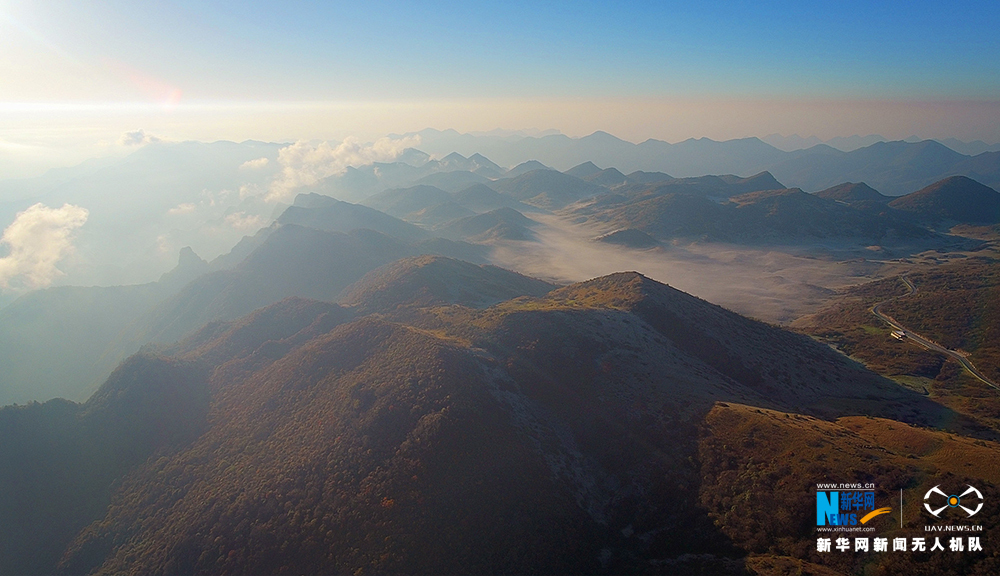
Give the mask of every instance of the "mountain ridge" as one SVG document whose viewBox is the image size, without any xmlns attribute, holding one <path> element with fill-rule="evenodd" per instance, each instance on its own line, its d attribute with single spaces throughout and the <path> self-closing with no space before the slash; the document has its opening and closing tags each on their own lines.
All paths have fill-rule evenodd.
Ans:
<svg viewBox="0 0 1000 576">
<path fill-rule="evenodd" d="M 950 220 L 966 223 L 978 223 L 993 224 L 1000 223 L 1000 192 L 964 176 L 954 176 L 937 182 L 910 194 L 893 199 L 888 205 L 898 210 L 913 214 L 916 218 L 926 220 Z"/>
<path fill-rule="evenodd" d="M 65 573 L 137 571 L 275 573 L 282 571 L 325 573 L 365 570 L 452 572 L 456 571 L 633 572 L 655 562 L 684 572 L 740 568 L 742 556 L 700 507 L 699 425 L 718 403 L 741 401 L 825 418 L 870 413 L 916 423 L 962 420 L 945 409 L 870 372 L 810 338 L 739 315 L 629 271 L 557 288 L 507 272 L 426 256 L 400 263 L 361 282 L 354 312 L 330 303 L 287 299 L 236 320 L 211 324 L 179 343 L 132 357 L 94 396 L 93 405 L 125 407 L 90 411 L 99 429 L 107 422 L 133 421 L 131 437 L 155 439 L 143 448 L 88 523 L 46 559 Z M 193 370 L 188 387 L 149 385 L 149 372 L 161 365 Z M 461 290 L 480 293 L 481 280 L 520 296 L 470 309 Z M 445 298 L 427 298 L 444 268 L 472 273 L 455 277 Z M 155 436 L 161 412 L 172 415 L 180 435 Z M 189 401 L 179 406 L 154 400 L 161 394 Z M 398 294 L 382 301 L 363 296 L 383 290 Z"/>
</svg>

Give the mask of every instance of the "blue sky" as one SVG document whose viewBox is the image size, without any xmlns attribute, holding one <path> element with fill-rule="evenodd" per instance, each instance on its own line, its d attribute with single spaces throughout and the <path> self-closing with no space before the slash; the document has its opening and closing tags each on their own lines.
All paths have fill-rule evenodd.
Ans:
<svg viewBox="0 0 1000 576">
<path fill-rule="evenodd" d="M 571 2 L 377 2 L 349 3 L 273 2 L 0 2 L 1 25 L 21 33 L 14 57 L 44 65 L 60 59 L 75 61 L 83 69 L 119 66 L 179 88 L 188 100 L 338 100 L 358 98 L 700 96 L 786 96 L 817 98 L 941 98 L 994 99 L 1000 97 L 1000 3 L 994 2 Z M 67 78 L 66 88 L 82 83 L 86 89 L 68 93 L 39 79 L 19 77 L 0 88 L 3 100 L 134 99 L 143 97 L 125 86 Z"/>
<path fill-rule="evenodd" d="M 125 129 L 143 128 L 174 139 L 275 139 L 368 137 L 429 127 L 467 130 L 554 128 L 578 136 L 600 129 L 636 141 L 651 137 L 669 140 L 706 136 L 719 139 L 776 133 L 829 137 L 878 132 L 893 139 L 912 136 L 1000 141 L 1000 2 L 483 2 L 359 2 L 31 1 L 0 0 L 0 154 L 18 147 L 59 147 L 69 133 L 107 143 Z M 303 102 L 329 105 L 322 111 L 282 107 Z M 227 103 L 245 106 L 222 113 L 216 107 Z"/>
</svg>

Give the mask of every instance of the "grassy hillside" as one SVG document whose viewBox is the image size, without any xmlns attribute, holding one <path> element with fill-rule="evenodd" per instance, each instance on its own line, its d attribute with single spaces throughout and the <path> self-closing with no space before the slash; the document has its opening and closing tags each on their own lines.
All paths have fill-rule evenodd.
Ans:
<svg viewBox="0 0 1000 576">
<path fill-rule="evenodd" d="M 395 263 L 357 284 L 350 308 L 302 299 L 288 299 L 236 320 L 209 324 L 187 339 L 128 360 L 86 405 L 51 405 L 47 419 L 19 417 L 37 408 L 0 412 L 0 422 L 21 452 L 0 452 L 0 470 L 18 470 L 21 488 L 39 503 L 58 489 L 57 507 L 81 507 L 82 512 L 53 519 L 42 506 L 0 508 L 0 526 L 28 526 L 29 537 L 52 535 L 44 554 L 33 556 L 31 546 L 10 547 L 9 565 L 30 573 L 163 573 L 746 573 L 750 570 L 859 568 L 867 560 L 846 555 L 816 557 L 808 521 L 816 511 L 809 483 L 874 478 L 886 491 L 900 484 L 916 493 L 938 469 L 973 479 L 994 497 L 994 443 L 958 437 L 963 430 L 978 433 L 973 421 L 863 368 L 810 338 L 746 318 L 634 273 L 616 274 L 556 289 L 510 272 L 441 259 L 422 258 Z M 31 461 L 50 462 L 68 472 L 59 483 L 32 482 Z M 966 468 L 955 456 L 968 448 L 984 463 Z M 104 474 L 93 481 L 80 472 L 89 462 Z M 72 459 L 75 441 L 98 447 Z M 93 454 L 128 455 L 111 464 Z M 871 455 L 875 443 L 898 456 Z M 981 555 L 961 559 L 980 570 Z M 914 428 L 921 427 L 942 426 L 949 434 Z"/>
<path fill-rule="evenodd" d="M 908 277 L 917 288 L 916 294 L 893 301 L 884 307 L 885 313 L 945 347 L 968 352 L 974 363 L 990 378 L 1000 382 L 1000 267 L 995 260 L 975 259 L 966 263 L 940 265 L 931 270 L 914 272 Z"/>
<path fill-rule="evenodd" d="M 949 485 L 976 485 L 988 500 L 1000 496 L 1000 443 L 960 437 L 876 417 L 846 417 L 831 421 L 735 404 L 717 404 L 704 420 L 699 445 L 702 478 L 699 499 L 718 528 L 737 546 L 758 557 L 747 563 L 751 566 L 793 566 L 787 574 L 812 573 L 811 565 L 823 564 L 841 574 L 991 574 L 1000 566 L 993 554 L 910 553 L 906 554 L 820 553 L 815 550 L 815 483 L 826 481 L 875 483 L 878 506 L 892 506 L 893 512 L 876 520 L 878 537 L 925 537 L 921 507 L 925 492 L 942 481 Z M 994 512 L 975 518 L 983 525 L 987 539 L 1000 528 L 1000 516 Z M 904 528 L 899 528 L 900 512 L 898 500 L 902 488 Z"/>
<path fill-rule="evenodd" d="M 653 185 L 634 185 L 617 188 L 614 192 L 569 207 L 563 212 L 577 221 L 585 222 L 608 229 L 634 228 L 663 240 L 683 238 L 742 243 L 796 243 L 820 240 L 844 240 L 862 243 L 890 243 L 928 238 L 933 234 L 878 203 L 864 203 L 850 206 L 836 199 L 805 193 L 798 189 L 785 189 L 767 173 L 746 179 L 712 176 L 679 180 Z"/>
<path fill-rule="evenodd" d="M 934 183 L 920 190 L 892 200 L 888 206 L 912 215 L 919 220 L 934 222 L 943 220 L 969 224 L 1000 224 L 1000 193 L 993 189 L 965 176 L 953 176 Z"/>
<path fill-rule="evenodd" d="M 523 295 L 540 296 L 556 288 L 552 284 L 493 266 L 478 266 L 462 261 L 434 256 L 421 256 L 397 261 L 368 273 L 356 283 L 346 289 L 339 301 L 362 312 L 390 311 L 402 306 L 423 306 L 453 304 L 482 308 Z"/>
<path fill-rule="evenodd" d="M 115 485 L 131 469 L 159 451 L 182 446 L 205 430 L 208 398 L 204 372 L 190 362 L 143 354 L 126 360 L 87 403 L 77 404 L 59 399 L 40 404 L 0 408 L 0 463 L 0 574 L 51 574 L 69 542 L 83 527 L 105 515 Z"/>
<path fill-rule="evenodd" d="M 930 395 L 932 399 L 963 413 L 974 417 L 1000 431 L 1000 399 L 995 391 L 966 373 L 958 363 L 905 341 L 890 338 L 891 327 L 871 314 L 870 309 L 876 303 L 898 297 L 884 305 L 882 310 L 908 328 L 949 348 L 965 351 L 976 366 L 990 378 L 1000 377 L 1000 356 L 998 352 L 997 333 L 1000 328 L 1000 313 L 997 308 L 998 277 L 993 259 L 972 258 L 966 261 L 943 264 L 932 269 L 914 271 L 907 276 L 918 290 L 915 294 L 905 296 L 909 290 L 897 276 L 853 288 L 827 309 L 797 324 L 801 329 L 833 344 L 846 353 L 862 361 L 873 370 Z"/>
</svg>

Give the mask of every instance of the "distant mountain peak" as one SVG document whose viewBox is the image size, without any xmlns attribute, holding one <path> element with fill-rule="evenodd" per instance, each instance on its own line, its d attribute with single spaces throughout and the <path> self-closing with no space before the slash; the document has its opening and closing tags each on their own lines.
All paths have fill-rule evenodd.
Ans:
<svg viewBox="0 0 1000 576">
<path fill-rule="evenodd" d="M 753 188 L 757 190 L 768 189 L 776 190 L 786 188 L 783 184 L 778 181 L 770 172 L 765 170 L 753 175 L 749 177 L 738 179 L 731 183 L 738 184 L 748 188 Z"/>
<path fill-rule="evenodd" d="M 659 245 L 658 241 L 648 234 L 639 230 L 632 228 L 624 228 L 597 237 L 594 241 L 640 249 L 652 248 Z"/>
<path fill-rule="evenodd" d="M 517 165 L 512 168 L 503 175 L 508 178 L 519 176 L 531 171 L 540 170 L 553 170 L 553 169 L 536 160 L 528 160 Z"/>
<path fill-rule="evenodd" d="M 625 142 L 625 141 L 607 132 L 598 130 L 587 136 L 580 139 L 583 140 L 591 140 L 604 141 Z"/>
<path fill-rule="evenodd" d="M 541 296 L 554 289 L 555 285 L 491 265 L 480 266 L 463 261 L 440 256 L 423 255 L 397 261 L 372 271 L 344 291 L 341 303 L 365 312 L 390 312 L 402 306 L 424 306 L 457 304 L 481 309 L 519 296 Z"/>
<path fill-rule="evenodd" d="M 616 168 L 611 167 L 594 174 L 588 175 L 582 180 L 610 188 L 613 188 L 627 183 L 628 181 L 626 176 Z"/>
<path fill-rule="evenodd" d="M 628 295 L 624 300 L 615 300 L 616 304 L 633 303 L 643 298 L 657 287 L 667 285 L 651 279 L 636 271 L 622 271 L 603 276 L 555 290 L 550 294 L 551 298 L 562 298 L 580 291 L 588 291 L 605 296 L 609 294 L 615 294 L 620 297 Z"/>
<path fill-rule="evenodd" d="M 197 266 L 207 264 L 205 260 L 199 257 L 190 246 L 186 246 L 180 249 L 178 265 L 179 267 L 192 266 Z"/>
<path fill-rule="evenodd" d="M 430 155 L 416 148 L 407 148 L 396 158 L 396 162 L 404 163 L 416 167 L 424 166 L 430 159 Z"/>
<path fill-rule="evenodd" d="M 602 169 L 589 160 L 572 168 L 563 173 L 582 179 L 598 173 L 602 171 Z"/>
<path fill-rule="evenodd" d="M 160 282 L 167 284 L 179 286 L 184 284 L 209 270 L 209 266 L 208 262 L 198 256 L 189 245 L 182 248 L 179 252 L 178 264 L 174 269 L 161 275 Z"/>
<path fill-rule="evenodd" d="M 872 201 L 885 204 L 892 200 L 892 198 L 884 195 L 862 182 L 855 183 L 847 182 L 821 191 L 816 193 L 818 197 L 836 200 L 848 203 L 866 201 Z"/>
<path fill-rule="evenodd" d="M 993 189 L 965 176 L 952 176 L 934 183 L 916 192 L 899 197 L 890 202 L 889 206 L 905 212 L 910 212 L 918 218 L 930 220 L 947 220 L 968 223 L 1000 223 L 1000 193 Z"/>
</svg>

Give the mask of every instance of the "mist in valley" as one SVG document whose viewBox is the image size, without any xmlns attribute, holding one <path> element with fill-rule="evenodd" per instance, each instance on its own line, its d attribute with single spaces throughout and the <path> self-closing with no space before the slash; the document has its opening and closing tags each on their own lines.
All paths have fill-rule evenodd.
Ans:
<svg viewBox="0 0 1000 576">
<path fill-rule="evenodd" d="M 498 243 L 492 254 L 493 263 L 533 276 L 561 283 L 571 283 L 621 271 L 634 271 L 745 315 L 776 323 L 788 323 L 823 306 L 838 289 L 880 277 L 884 264 L 855 257 L 844 260 L 832 258 L 819 246 L 814 248 L 821 256 L 811 255 L 808 247 L 752 247 L 703 242 L 677 242 L 650 249 L 640 250 L 597 242 L 594 238 L 609 231 L 577 226 L 556 215 L 532 215 L 542 225 L 535 229 L 539 241 Z"/>
<path fill-rule="evenodd" d="M 0 382 L 0 402 L 45 401 L 58 396 L 85 401 L 120 362 L 146 345 L 166 345 L 213 321 L 228 321 L 289 296 L 336 301 L 341 290 L 394 259 L 430 254 L 495 265 L 562 285 L 631 270 L 744 315 L 783 325 L 822 309 L 845 288 L 906 270 L 906 258 L 929 249 L 970 249 L 983 242 L 944 235 L 916 225 L 904 211 L 857 205 L 788 188 L 768 173 L 677 178 L 661 171 L 689 155 L 654 157 L 601 136 L 610 153 L 593 141 L 568 150 L 564 139 L 544 141 L 555 150 L 593 153 L 599 165 L 589 160 L 562 172 L 528 157 L 546 151 L 532 135 L 505 136 L 506 151 L 521 163 L 503 166 L 480 154 L 427 154 L 419 149 L 427 136 L 439 148 L 445 133 L 408 134 L 377 139 L 286 143 L 168 142 L 139 130 L 122 134 L 121 143 L 135 151 L 119 159 L 80 166 L 33 179 L 7 183 L 3 216 L 9 221 L 0 240 L 0 355 L 8 367 Z M 733 166 L 733 151 L 724 143 L 700 143 L 699 165 L 722 169 Z M 609 242 L 622 225 L 647 243 L 639 246 Z M 639 170 L 627 174 L 603 163 L 624 153 Z M 463 146 L 481 140 L 488 148 L 493 136 L 466 136 Z"/>
</svg>

